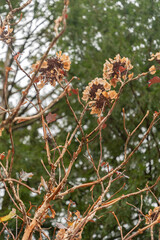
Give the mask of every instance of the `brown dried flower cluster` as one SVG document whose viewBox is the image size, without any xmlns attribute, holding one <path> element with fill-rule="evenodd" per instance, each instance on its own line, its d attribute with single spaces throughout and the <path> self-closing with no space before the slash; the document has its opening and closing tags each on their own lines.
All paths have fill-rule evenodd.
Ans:
<svg viewBox="0 0 160 240">
<path fill-rule="evenodd" d="M 91 106 L 91 114 L 101 114 L 101 113 L 107 104 L 109 107 L 111 103 L 117 96 L 117 94 L 115 90 L 109 90 L 111 89 L 111 85 L 105 80 L 101 78 L 94 78 L 96 79 L 92 80 L 83 92 L 83 96 L 82 99 L 87 102 L 88 100 L 89 102 L 89 106 Z"/>
<path fill-rule="evenodd" d="M 125 81 L 127 77 L 129 80 L 133 78 L 133 73 L 132 73 L 128 75 L 128 71 L 132 69 L 133 67 L 129 59 L 124 57 L 122 59 L 118 53 L 114 59 L 114 60 L 110 59 L 105 62 L 103 70 L 103 78 L 96 78 L 90 82 L 83 92 L 83 96 L 82 98 L 85 102 L 89 101 L 89 106 L 91 106 L 91 114 L 96 114 L 100 115 L 104 109 L 106 105 L 110 106 L 113 101 L 117 98 L 117 94 L 115 90 L 111 90 L 112 85 L 115 89 L 117 82 L 124 80 Z"/>
<path fill-rule="evenodd" d="M 109 80 L 111 85 L 114 87 L 116 87 L 117 83 L 118 82 L 122 80 L 126 80 L 129 69 L 130 71 L 133 67 L 129 59 L 124 57 L 122 59 L 119 54 L 113 59 L 109 58 L 109 62 L 107 59 L 104 65 L 103 72 L 103 78 Z M 130 75 L 129 78 L 133 76 Z"/>
<path fill-rule="evenodd" d="M 62 81 L 63 77 L 65 76 L 67 71 L 69 71 L 71 62 L 68 55 L 63 54 L 63 56 L 61 51 L 58 53 L 56 53 L 56 57 L 50 58 L 44 61 L 40 69 L 39 68 L 39 73 L 40 73 L 36 79 L 35 82 L 39 82 L 38 87 L 40 89 L 44 87 L 47 83 L 49 83 L 53 86 L 57 85 L 56 84 L 56 82 Z M 35 72 L 38 68 L 40 63 L 40 61 L 37 61 L 36 63 L 32 65 L 32 69 L 33 69 L 31 73 Z"/>
<path fill-rule="evenodd" d="M 13 32 L 13 29 L 8 26 L 7 30 L 5 26 L 1 26 L 0 29 L 0 40 L 8 44 L 11 43 L 12 38 L 10 34 Z"/>
<path fill-rule="evenodd" d="M 160 207 L 156 207 L 152 210 L 151 208 L 146 216 L 145 214 L 146 224 L 149 224 L 158 219 L 160 219 Z"/>
</svg>

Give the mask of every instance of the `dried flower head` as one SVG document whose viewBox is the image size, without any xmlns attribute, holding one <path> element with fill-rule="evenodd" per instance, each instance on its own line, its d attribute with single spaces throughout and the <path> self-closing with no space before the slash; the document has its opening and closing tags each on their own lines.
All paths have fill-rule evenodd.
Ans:
<svg viewBox="0 0 160 240">
<path fill-rule="evenodd" d="M 124 57 L 122 59 L 119 54 L 113 59 L 109 58 L 109 62 L 107 59 L 104 65 L 103 72 L 103 78 L 109 80 L 110 80 L 111 85 L 114 87 L 116 87 L 118 81 L 125 80 L 127 76 L 128 71 L 132 69 L 133 67 L 129 59 Z"/>
<path fill-rule="evenodd" d="M 71 62 L 68 55 L 63 54 L 63 56 L 61 51 L 55 55 L 57 56 L 55 57 L 49 58 L 44 61 L 40 69 L 39 70 L 40 73 L 36 80 L 36 82 L 40 82 L 40 88 L 42 88 L 45 84 L 49 83 L 54 86 L 56 85 L 56 81 L 62 81 L 65 75 L 66 77 L 66 72 L 69 71 Z M 33 69 L 31 73 L 35 72 L 38 68 L 40 63 L 40 61 L 37 61 L 36 63 L 32 65 L 32 69 Z"/>
<path fill-rule="evenodd" d="M 160 207 L 156 207 L 152 210 L 151 208 L 146 216 L 145 214 L 146 224 L 149 224 L 158 219 L 160 219 Z"/>
<path fill-rule="evenodd" d="M 110 91 L 111 87 L 111 85 L 105 80 L 101 78 L 96 78 L 90 82 L 83 92 L 83 95 L 82 100 L 87 101 L 85 102 L 89 101 L 89 105 L 91 108 L 91 114 L 98 114 L 98 115 L 102 112 L 106 105 L 110 106 L 111 102 L 117 97 L 117 93 L 114 90 Z"/>
</svg>

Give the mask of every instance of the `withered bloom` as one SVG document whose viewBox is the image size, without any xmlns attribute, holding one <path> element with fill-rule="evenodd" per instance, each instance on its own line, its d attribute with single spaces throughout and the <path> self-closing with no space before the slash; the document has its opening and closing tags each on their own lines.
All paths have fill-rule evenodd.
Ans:
<svg viewBox="0 0 160 240">
<path fill-rule="evenodd" d="M 66 72 L 69 71 L 71 62 L 70 61 L 69 56 L 63 54 L 63 56 L 61 51 L 55 55 L 57 56 L 55 57 L 49 58 L 44 61 L 40 69 L 39 70 L 40 73 L 36 80 L 36 82 L 39 82 L 40 80 L 39 88 L 42 88 L 45 84 L 49 83 L 53 86 L 57 85 L 56 84 L 56 82 L 62 81 L 63 77 L 66 76 Z M 39 61 L 32 65 L 33 72 L 35 72 L 39 65 L 40 61 Z"/>
<path fill-rule="evenodd" d="M 115 100 L 117 96 L 117 93 L 113 90 L 109 90 L 111 89 L 111 85 L 105 80 L 101 78 L 96 78 L 90 82 L 83 92 L 83 96 L 82 99 L 87 102 L 88 101 L 89 101 L 89 105 L 91 108 L 91 114 L 101 114 L 102 110 L 104 109 L 106 105 L 110 106 L 110 105 L 114 98 Z"/>
<path fill-rule="evenodd" d="M 113 59 L 109 58 L 109 62 L 107 59 L 104 65 L 103 72 L 103 78 L 109 80 L 111 85 L 114 87 L 116 87 L 117 83 L 118 82 L 122 80 L 126 80 L 127 75 L 128 71 L 132 69 L 133 67 L 129 59 L 124 57 L 122 59 L 119 54 Z"/>
</svg>

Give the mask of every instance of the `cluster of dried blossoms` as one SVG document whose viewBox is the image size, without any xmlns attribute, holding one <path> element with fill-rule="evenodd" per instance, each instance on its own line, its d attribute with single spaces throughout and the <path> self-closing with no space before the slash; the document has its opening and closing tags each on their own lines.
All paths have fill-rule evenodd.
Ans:
<svg viewBox="0 0 160 240">
<path fill-rule="evenodd" d="M 105 80 L 101 78 L 95 78 L 95 79 L 91 81 L 84 91 L 82 99 L 87 102 L 89 99 L 89 105 L 91 108 L 91 114 L 101 114 L 102 111 L 105 107 L 107 104 L 108 106 L 111 104 L 112 100 L 116 98 L 117 96 L 117 94 L 115 90 L 109 90 L 111 89 L 111 85 Z"/>
<path fill-rule="evenodd" d="M 8 44 L 11 43 L 12 38 L 11 34 L 13 31 L 13 29 L 8 26 L 7 29 L 5 26 L 1 26 L 0 29 L 0 40 Z"/>
<path fill-rule="evenodd" d="M 133 67 L 129 59 L 124 57 L 122 59 L 119 54 L 113 59 L 109 58 L 109 62 L 107 59 L 104 65 L 103 72 L 103 78 L 109 80 L 111 85 L 115 88 L 117 84 L 117 82 L 124 80 L 125 81 L 127 77 L 128 73 L 128 71 L 132 69 Z M 128 76 L 130 78 L 134 75 L 132 74 Z"/>
<path fill-rule="evenodd" d="M 63 56 L 61 51 L 58 53 L 56 53 L 56 57 L 49 58 L 44 61 L 39 70 L 39 74 L 35 81 L 39 83 L 38 86 L 39 89 L 43 88 L 44 86 L 45 85 L 49 83 L 53 86 L 57 85 L 56 84 L 56 82 L 61 82 L 64 77 L 65 75 L 66 77 L 66 72 L 69 71 L 71 62 L 68 55 L 63 54 Z M 31 73 L 35 72 L 38 68 L 40 63 L 40 61 L 37 61 L 36 63 L 32 65 L 32 69 L 33 69 Z"/>
<path fill-rule="evenodd" d="M 91 108 L 91 114 L 95 114 L 100 115 L 105 108 L 105 106 L 109 106 L 110 108 L 111 103 L 117 98 L 117 94 L 115 90 L 111 90 L 111 86 L 112 87 L 116 88 L 117 82 L 121 82 L 127 80 L 127 76 L 130 80 L 133 76 L 133 74 L 128 75 L 128 71 L 132 69 L 133 67 L 131 64 L 129 59 L 124 57 L 122 59 L 119 54 L 114 58 L 114 60 L 110 59 L 105 62 L 103 70 L 103 78 L 96 78 L 90 82 L 88 86 L 84 90 L 82 99 L 87 102 L 89 101 L 89 105 Z"/>
</svg>

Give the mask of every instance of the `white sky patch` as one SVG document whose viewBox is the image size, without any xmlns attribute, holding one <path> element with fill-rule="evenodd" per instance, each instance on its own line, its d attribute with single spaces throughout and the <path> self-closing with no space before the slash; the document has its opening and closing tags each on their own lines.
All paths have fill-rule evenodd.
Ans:
<svg viewBox="0 0 160 240">
<path fill-rule="evenodd" d="M 45 19 L 42 18 L 38 20 L 33 20 L 34 10 L 33 12 L 34 4 L 33 2 L 25 8 L 25 11 L 28 11 L 27 15 L 26 13 L 27 19 L 22 17 L 22 19 L 16 29 L 14 35 L 15 41 L 14 43 L 15 49 L 13 54 L 19 52 L 21 47 L 24 43 L 29 31 L 29 35 L 31 33 L 30 37 L 27 41 L 27 46 L 22 53 L 18 59 L 23 69 L 29 74 L 30 74 L 31 68 L 30 63 L 28 60 L 28 56 L 31 56 L 35 49 L 39 47 L 39 43 L 37 45 L 35 41 L 33 45 L 31 42 L 35 37 L 35 33 L 39 32 L 42 28 L 43 27 L 47 26 L 47 22 L 46 21 L 44 22 Z M 23 72 L 19 70 L 16 75 L 15 82 L 18 82 L 18 86 L 22 88 L 25 88 L 30 81 L 30 80 Z M 15 94 L 10 97 L 9 102 L 10 107 L 15 107 L 19 101 L 21 97 L 21 91 L 18 91 L 20 92 Z M 0 47 L 2 50 L 0 56 L 0 61 L 5 61 L 6 55 L 6 53 L 8 46 L 2 42 L 0 42 Z M 17 66 L 13 61 L 12 69 L 16 70 Z M 35 91 L 31 90 L 30 92 L 31 96 L 35 96 Z M 47 50 L 42 47 L 43 51 Z M 13 79 L 14 78 L 14 74 L 12 78 Z M 41 22 L 43 22 L 42 26 Z M 14 92 L 14 88 L 13 91 L 11 92 Z M 23 14 L 23 9 L 22 12 Z M 10 90 L 10 85 L 9 88 Z"/>
<path fill-rule="evenodd" d="M 5 191 L 3 187 L 3 185 L 4 184 L 0 183 L 0 210 L 2 209 L 2 205 L 4 194 L 5 196 Z"/>
</svg>

